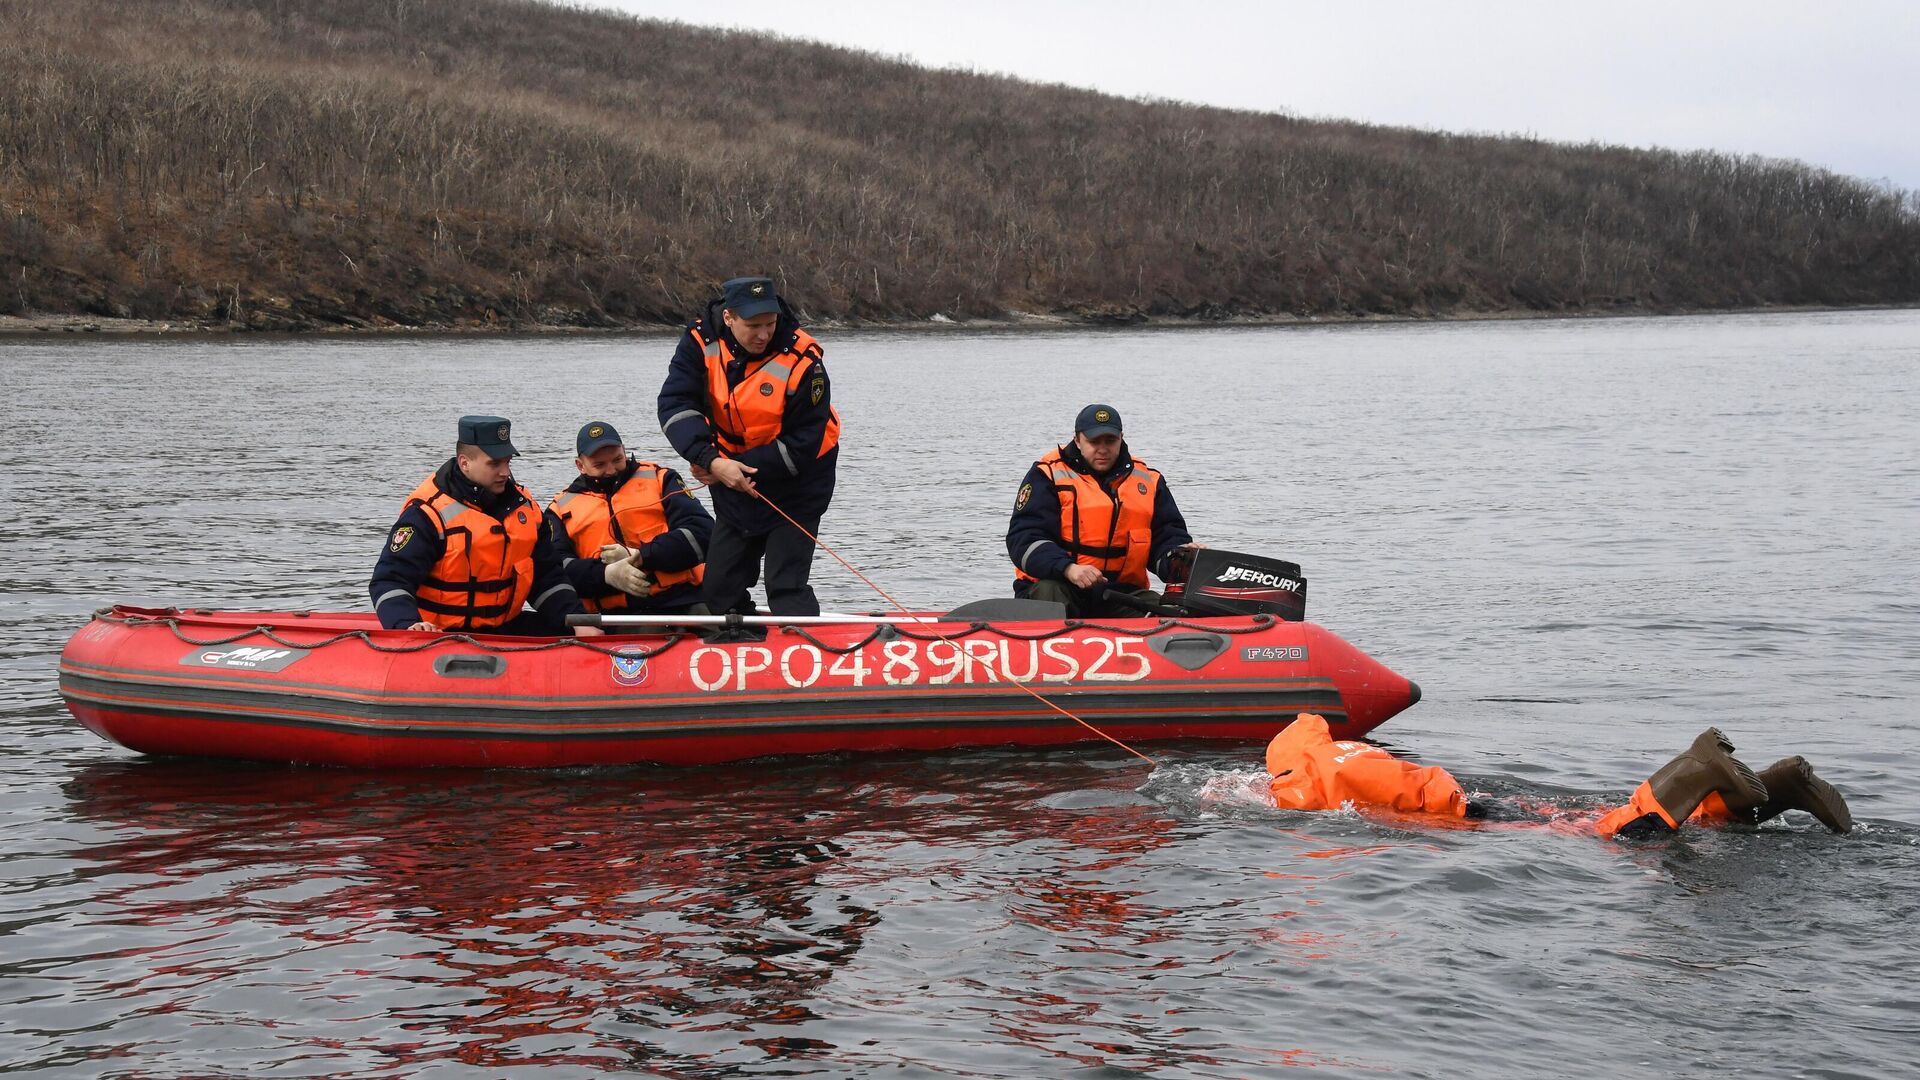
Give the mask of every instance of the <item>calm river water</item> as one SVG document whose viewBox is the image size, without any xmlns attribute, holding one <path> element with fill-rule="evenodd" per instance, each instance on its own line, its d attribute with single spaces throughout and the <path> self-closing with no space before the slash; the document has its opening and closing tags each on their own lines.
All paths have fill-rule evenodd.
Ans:
<svg viewBox="0 0 1920 1080">
<path fill-rule="evenodd" d="M 1423 685 L 1425 700 L 1377 733 L 1398 752 L 1452 768 L 1472 790 L 1590 809 L 1617 799 L 1707 724 L 1722 725 L 1754 765 L 1803 752 L 1850 797 L 1858 830 L 1835 838 L 1799 814 L 1755 832 L 1692 831 L 1664 844 L 1607 844 L 1568 828 L 1393 828 L 1347 813 L 1298 815 L 1261 806 L 1258 745 L 1149 746 L 1156 767 L 1109 748 L 769 761 L 720 768 L 392 774 L 143 759 L 97 740 L 67 717 L 56 692 L 57 650 L 98 605 L 118 601 L 242 608 L 355 608 L 400 498 L 446 455 L 458 413 L 495 411 L 515 419 L 521 480 L 545 497 L 569 478 L 572 433 L 588 417 L 614 421 L 645 454 L 666 453 L 651 419 L 670 339 L 0 341 L 0 477 L 9 525 L 0 536 L 0 1071 L 83 1077 L 764 1075 L 1251 1076 L 1295 1066 L 1390 1076 L 1912 1075 L 1920 1038 L 1920 734 L 1920 312 L 1554 322 L 1077 333 L 823 334 L 848 441 L 825 538 L 907 604 L 938 608 L 1007 588 L 1003 529 L 1022 471 L 1092 399 L 1120 408 L 1136 453 L 1165 472 L 1200 540 L 1299 561 L 1312 581 L 1308 614 Z M 856 580 L 822 557 L 815 578 L 829 607 L 876 605 Z"/>
</svg>

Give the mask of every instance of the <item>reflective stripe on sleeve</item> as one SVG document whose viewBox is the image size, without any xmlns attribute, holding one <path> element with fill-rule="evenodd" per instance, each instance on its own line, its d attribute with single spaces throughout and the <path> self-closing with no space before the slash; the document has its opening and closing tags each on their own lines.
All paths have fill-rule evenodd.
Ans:
<svg viewBox="0 0 1920 1080">
<path fill-rule="evenodd" d="M 1022 554 L 1019 562 L 1020 570 L 1031 573 L 1027 564 L 1032 554 L 1037 550 L 1049 544 L 1050 541 L 1043 540 L 1032 543 Z"/>
<path fill-rule="evenodd" d="M 550 588 L 533 601 L 533 605 L 536 609 L 543 608 L 547 601 L 562 592 L 572 594 L 576 592 L 569 583 L 561 583 Z"/>
<path fill-rule="evenodd" d="M 666 420 L 661 426 L 662 434 L 667 434 L 668 430 L 674 425 L 690 418 L 705 420 L 704 414 L 697 410 L 682 410 Z"/>
</svg>

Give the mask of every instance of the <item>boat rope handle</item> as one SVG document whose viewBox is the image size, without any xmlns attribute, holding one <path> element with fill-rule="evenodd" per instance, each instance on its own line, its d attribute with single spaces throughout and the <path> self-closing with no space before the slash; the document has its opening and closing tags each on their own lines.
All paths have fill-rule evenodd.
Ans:
<svg viewBox="0 0 1920 1080">
<path fill-rule="evenodd" d="M 677 631 L 672 633 L 656 648 L 625 644 L 603 646 L 584 639 L 565 637 L 537 644 L 509 645 L 480 640 L 466 633 L 451 631 L 435 634 L 425 640 L 405 645 L 386 645 L 374 640 L 370 632 L 361 630 L 345 631 L 313 641 L 290 640 L 275 632 L 275 626 L 264 624 L 242 629 L 228 636 L 204 639 L 190 636 L 181 629 L 182 619 L 174 616 L 129 615 L 105 607 L 92 613 L 96 620 L 127 625 L 163 625 L 179 640 L 195 647 L 209 647 L 233 643 L 258 636 L 284 648 L 317 649 L 356 639 L 375 653 L 402 654 L 420 652 L 450 644 L 464 644 L 487 652 L 507 654 L 538 652 L 561 648 L 582 648 L 611 656 L 647 659 L 663 654 L 681 641 L 698 637 L 693 634 Z"/>
<path fill-rule="evenodd" d="M 753 494 L 819 548 L 827 553 L 904 615 L 915 614 L 888 593 L 833 549 L 808 530 L 770 499 L 756 489 L 750 488 Z M 1118 738 L 1101 730 L 1084 719 L 1038 693 L 1022 682 L 1014 680 L 1011 684 L 1049 708 L 1151 765 L 1158 766 L 1155 760 Z M 964 652 L 958 642 L 937 630 L 928 630 L 928 634 Z"/>
</svg>

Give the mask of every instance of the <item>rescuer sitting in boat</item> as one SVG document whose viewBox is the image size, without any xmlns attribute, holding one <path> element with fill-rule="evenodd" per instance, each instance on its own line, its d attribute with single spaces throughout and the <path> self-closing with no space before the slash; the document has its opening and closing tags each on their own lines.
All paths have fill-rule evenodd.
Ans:
<svg viewBox="0 0 1920 1080">
<path fill-rule="evenodd" d="M 550 541 L 537 503 L 511 476 L 511 459 L 518 454 L 510 440 L 510 422 L 501 417 L 469 415 L 459 419 L 456 454 L 409 495 L 375 567 L 369 589 L 383 628 L 425 631 L 482 631 L 501 634 L 550 635 L 566 633 L 565 618 L 583 609 Z M 577 637 L 599 636 L 603 631 L 594 627 L 576 627 Z M 530 600 L 534 611 L 522 610 Z"/>
<path fill-rule="evenodd" d="M 1734 747 L 1717 728 L 1708 728 L 1683 752 L 1663 766 L 1634 791 L 1628 803 L 1599 817 L 1592 826 L 1601 837 L 1648 837 L 1669 834 L 1690 818 L 1701 823 L 1757 825 L 1791 809 L 1807 811 L 1836 834 L 1851 830 L 1851 814 L 1842 796 L 1800 756 L 1782 759 L 1757 774 L 1731 754 Z M 1271 799 L 1281 809 L 1328 810 L 1350 805 L 1456 818 L 1529 817 L 1528 810 L 1469 800 L 1455 778 L 1441 767 L 1414 765 L 1366 742 L 1333 740 L 1324 717 L 1304 713 L 1272 739 L 1266 754 Z"/>
<path fill-rule="evenodd" d="M 1108 404 L 1090 404 L 1077 415 L 1072 441 L 1047 453 L 1030 468 L 1017 495 L 1007 534 L 1007 549 L 1016 569 L 1015 596 L 1066 604 L 1068 618 L 1100 618 L 1137 615 L 1140 609 L 1108 595 L 1114 591 L 1151 605 L 1161 598 L 1150 589 L 1149 570 L 1165 581 L 1184 580 L 1184 564 L 1195 546 L 1162 474 L 1132 457 L 1124 438 L 1120 414 Z"/>
<path fill-rule="evenodd" d="M 703 596 L 712 614 L 753 613 L 750 592 L 765 561 L 768 608 L 776 615 L 819 615 L 820 607 L 809 582 L 814 540 L 834 490 L 840 429 L 819 344 L 803 329 L 768 277 L 741 277 L 724 282 L 722 297 L 710 303 L 680 338 L 658 397 L 660 428 L 700 483 L 711 484 L 716 525 L 707 552 Z"/>
<path fill-rule="evenodd" d="M 551 501 L 546 512 L 548 530 L 568 577 L 588 612 L 685 615 L 699 601 L 705 551 L 713 529 L 713 519 L 699 500 L 685 490 L 677 472 L 630 456 L 619 433 L 609 423 L 593 420 L 581 428 L 576 439 L 578 477 Z"/>
</svg>

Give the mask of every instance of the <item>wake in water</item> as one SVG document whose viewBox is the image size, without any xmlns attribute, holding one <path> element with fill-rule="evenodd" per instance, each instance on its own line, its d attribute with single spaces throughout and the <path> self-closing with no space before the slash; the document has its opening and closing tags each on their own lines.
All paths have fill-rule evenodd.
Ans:
<svg viewBox="0 0 1920 1080">
<path fill-rule="evenodd" d="M 1799 755 L 1782 759 L 1757 773 L 1733 755 L 1734 744 L 1712 726 L 1635 788 L 1625 804 L 1606 809 L 1560 803 L 1524 791 L 1496 799 L 1481 793 L 1472 797 L 1446 769 L 1408 762 L 1371 743 L 1333 739 L 1323 717 L 1303 713 L 1268 744 L 1265 771 L 1237 770 L 1194 778 L 1169 768 L 1157 797 L 1164 797 L 1168 786 L 1187 783 L 1197 807 L 1250 808 L 1314 812 L 1343 811 L 1408 824 L 1450 827 L 1482 822 L 1494 827 L 1531 824 L 1613 838 L 1651 838 L 1675 835 L 1686 824 L 1758 826 L 1793 810 L 1808 813 L 1832 833 L 1845 834 L 1854 826 L 1846 800 Z M 1163 774 L 1158 769 L 1142 789 L 1144 794 Z"/>
<path fill-rule="evenodd" d="M 1619 795 L 1546 789 L 1507 776 L 1467 777 L 1469 799 L 1485 811 L 1483 816 L 1465 820 L 1364 808 L 1350 801 L 1335 810 L 1307 811 L 1277 807 L 1270 794 L 1271 775 L 1263 769 L 1223 767 L 1196 763 L 1159 765 L 1136 791 L 1182 817 L 1250 822 L 1296 822 L 1301 819 L 1334 817 L 1350 821 L 1362 821 L 1398 832 L 1423 828 L 1508 830 L 1516 826 L 1532 826 L 1592 837 L 1598 820 L 1623 802 Z M 1920 848 L 1920 831 L 1895 822 L 1855 821 L 1848 832 L 1853 836 L 1872 835 L 1876 841 Z M 1809 815 L 1797 812 L 1757 826 L 1723 822 L 1736 832 L 1823 832 Z"/>
</svg>

